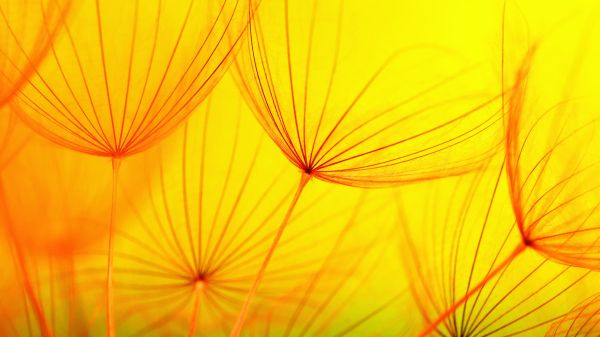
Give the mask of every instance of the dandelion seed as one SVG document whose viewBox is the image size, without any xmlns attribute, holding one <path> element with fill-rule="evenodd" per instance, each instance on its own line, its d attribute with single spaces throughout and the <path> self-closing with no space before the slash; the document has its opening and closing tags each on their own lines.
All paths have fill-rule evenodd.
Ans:
<svg viewBox="0 0 600 337">
<path fill-rule="evenodd" d="M 591 271 L 555 264 L 531 251 L 527 255 L 513 248 L 519 246 L 520 236 L 515 224 L 508 222 L 511 217 L 510 201 L 502 170 L 495 164 L 485 172 L 433 184 L 429 190 L 434 192 L 421 191 L 424 206 L 401 212 L 400 218 L 407 233 L 406 249 L 401 249 L 409 275 L 415 275 L 410 289 L 427 324 L 427 329 L 421 331 L 420 335 L 435 334 L 454 336 L 525 336 L 536 335 L 544 331 L 554 318 L 548 320 L 548 313 L 560 310 L 564 303 L 575 298 L 577 287 L 588 281 Z M 445 211 L 431 214 L 428 209 L 440 209 Z M 515 260 L 516 253 L 521 257 Z"/>
<path fill-rule="evenodd" d="M 514 73 L 514 89 L 503 105 L 506 110 L 505 126 L 506 132 L 506 169 L 515 225 L 520 235 L 520 244 L 479 282 L 435 319 L 418 336 L 424 336 L 434 331 L 438 326 L 524 252 L 530 249 L 563 264 L 595 270 L 599 268 L 598 247 L 600 240 L 598 223 L 598 186 L 597 182 L 599 157 L 596 151 L 598 147 L 595 129 L 598 109 L 597 94 L 597 64 L 585 61 L 599 52 L 592 28 L 595 22 L 590 16 L 583 26 L 570 27 L 563 25 L 562 30 L 536 43 L 529 44 Z M 573 48 L 565 49 L 566 43 L 576 44 Z M 574 31 L 579 38 L 574 40 L 572 35 Z M 561 73 L 557 73 L 556 69 L 566 69 Z M 511 76 L 504 76 L 506 80 L 510 81 Z M 503 12 L 502 29 L 505 24 Z M 502 62 L 503 72 L 507 70 Z M 503 34 L 503 52 L 505 47 Z"/>
<path fill-rule="evenodd" d="M 511 189 L 512 205 L 524 244 L 558 262 L 596 270 L 600 269 L 600 228 L 598 222 L 600 215 L 598 173 L 600 158 L 598 154 L 597 119 L 600 105 L 592 99 L 576 98 L 569 94 L 553 106 L 540 109 L 541 104 L 534 93 L 535 69 L 522 69 L 522 76 L 509 110 L 507 124 L 507 173 Z M 570 91 L 577 84 L 565 81 L 565 90 Z"/>
<path fill-rule="evenodd" d="M 123 324 L 136 325 L 135 335 L 145 335 L 156 329 L 169 329 L 192 336 L 227 330 L 254 278 L 255 272 L 268 248 L 275 230 L 268 225 L 285 217 L 282 206 L 292 197 L 290 181 L 285 178 L 287 166 L 283 158 L 278 159 L 276 149 L 261 145 L 262 133 L 258 126 L 250 124 L 252 114 L 242 114 L 243 101 L 231 99 L 231 92 L 236 90 L 232 84 L 216 89 L 199 113 L 191 118 L 181 130 L 154 151 L 150 151 L 140 163 L 145 168 L 135 172 L 151 171 L 139 178 L 139 183 L 127 178 L 126 190 L 136 194 L 126 198 L 131 215 L 130 225 L 118 234 L 122 240 L 116 253 L 119 297 Z M 315 269 L 323 250 L 330 246 L 338 234 L 339 223 L 347 216 L 344 208 L 327 206 L 327 202 L 340 201 L 339 195 L 326 191 L 316 195 L 313 202 L 300 203 L 298 212 L 289 219 L 291 235 L 281 241 L 281 248 L 273 258 L 273 267 L 265 276 L 266 285 L 257 295 L 258 303 L 270 304 L 273 299 L 298 287 Z M 157 175 L 152 174 L 156 165 Z"/>
<path fill-rule="evenodd" d="M 343 185 L 366 187 L 381 187 L 434 179 L 460 174 L 477 169 L 482 160 L 496 151 L 501 143 L 499 128 L 501 113 L 497 97 L 485 94 L 485 76 L 460 65 L 459 57 L 439 46 L 425 44 L 400 48 L 381 47 L 381 52 L 366 43 L 377 40 L 376 23 L 368 31 L 370 41 L 349 41 L 344 32 L 355 32 L 365 18 L 356 14 L 364 10 L 363 4 L 340 1 L 327 2 L 311 1 L 263 1 L 251 22 L 248 37 L 235 63 L 239 86 L 264 129 L 290 162 L 301 171 L 298 191 L 289 208 L 290 215 L 307 182 L 312 178 Z M 238 336 L 242 328 L 245 314 L 270 258 L 269 252 L 257 275 L 256 284 L 249 293 L 231 337 Z M 273 251 L 285 229 L 285 220 L 273 241 Z M 479 81 L 471 80 L 475 75 Z"/>
<path fill-rule="evenodd" d="M 112 230 L 116 213 L 116 196 L 118 175 L 121 158 L 140 152 L 155 144 L 179 125 L 206 96 L 221 77 L 246 26 L 246 2 L 238 0 L 206 1 L 179 1 L 175 3 L 158 0 L 148 1 L 86 0 L 77 3 L 76 14 L 64 19 L 64 33 L 50 48 L 45 62 L 38 67 L 12 102 L 13 107 L 34 130 L 60 145 L 85 153 L 113 158 L 113 207 L 111 211 L 107 276 L 107 327 L 110 337 L 114 336 L 112 289 L 112 264 L 113 241 Z"/>
</svg>

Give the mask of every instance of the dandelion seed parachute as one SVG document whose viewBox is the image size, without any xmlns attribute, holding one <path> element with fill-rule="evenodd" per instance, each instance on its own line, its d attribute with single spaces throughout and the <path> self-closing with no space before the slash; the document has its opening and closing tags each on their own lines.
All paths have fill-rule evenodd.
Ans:
<svg viewBox="0 0 600 337">
<path fill-rule="evenodd" d="M 50 49 L 46 60 L 39 66 L 16 98 L 16 106 L 22 117 L 37 131 L 61 145 L 83 152 L 101 156 L 122 157 L 142 151 L 170 132 L 201 102 L 214 86 L 226 68 L 235 45 L 241 37 L 247 22 L 245 1 L 179 1 L 175 3 L 160 0 L 144 1 L 86 0 L 77 3 L 75 14 L 66 19 L 63 33 Z"/>
<path fill-rule="evenodd" d="M 584 2 L 573 2 L 576 15 L 568 14 L 570 7 L 566 4 L 549 8 L 550 19 L 536 17 L 532 8 L 525 9 L 536 21 L 537 32 L 531 32 L 528 23 L 526 28 L 519 27 L 519 21 L 527 21 L 529 17 L 515 19 L 507 3 L 502 21 L 502 55 L 503 87 L 509 85 L 514 89 L 503 98 L 505 131 L 506 167 L 512 205 L 523 244 L 558 262 L 591 269 L 599 269 L 598 246 L 598 202 L 597 179 L 600 155 L 596 149 L 599 143 L 597 134 L 600 103 L 598 99 L 597 80 L 600 69 L 594 61 L 600 54 L 600 42 L 595 19 L 599 9 L 595 4 Z"/>
<path fill-rule="evenodd" d="M 517 225 L 525 243 L 540 253 L 558 262 L 590 269 L 600 270 L 600 177 L 600 140 L 599 133 L 600 103 L 597 79 L 600 69 L 595 61 L 600 55 L 600 41 L 591 20 L 587 25 L 580 27 L 579 39 L 575 39 L 574 54 L 566 57 L 557 57 L 554 52 L 559 48 L 564 48 L 563 40 L 570 39 L 562 31 L 546 41 L 542 41 L 537 48 L 528 55 L 516 75 L 516 87 L 508 106 L 506 123 L 507 173 L 514 212 L 517 220 Z M 550 72 L 555 79 L 551 86 L 546 83 Z M 557 67 L 565 70 L 564 74 L 556 74 Z"/>
<path fill-rule="evenodd" d="M 249 35 L 242 46 L 235 63 L 238 84 L 263 128 L 283 153 L 301 172 L 298 197 L 311 177 L 339 184 L 363 187 L 380 187 L 433 179 L 460 174 L 476 169 L 483 159 L 494 153 L 501 143 L 499 100 L 487 90 L 490 82 L 484 69 L 467 69 L 468 61 L 434 42 L 414 40 L 413 26 L 384 26 L 383 22 L 404 22 L 398 18 L 382 19 L 381 15 L 407 15 L 403 8 L 388 4 L 366 9 L 361 1 L 262 1 L 249 28 Z M 239 323 L 230 336 L 238 336 L 247 304 L 241 310 Z M 387 29 L 397 31 L 399 40 L 388 41 L 389 34 L 381 33 Z M 270 254 L 267 254 L 263 270 L 268 265 Z M 277 244 L 279 234 L 274 239 L 273 250 Z M 285 230 L 285 221 L 279 231 Z M 261 281 L 258 272 L 257 286 Z M 293 212 L 293 202 L 288 212 Z"/>
<path fill-rule="evenodd" d="M 139 161 L 138 179 L 125 179 L 123 187 L 127 195 L 123 207 L 131 215 L 121 220 L 130 224 L 119 232 L 119 247 L 116 253 L 116 285 L 120 330 L 131 330 L 133 335 L 148 336 L 156 330 L 169 330 L 187 336 L 227 333 L 276 230 L 270 224 L 280 222 L 296 182 L 287 178 L 294 171 L 271 144 L 264 142 L 264 132 L 254 123 L 241 98 L 231 99 L 237 91 L 233 83 L 225 81 L 213 93 L 184 127 L 156 148 L 148 151 Z M 348 209 L 355 206 L 358 193 L 325 189 L 308 189 L 305 201 L 299 203 L 297 212 L 290 220 L 290 230 L 282 240 L 280 250 L 273 256 L 272 267 L 265 275 L 263 289 L 257 293 L 257 300 L 252 309 L 270 304 L 272 300 L 294 291 L 317 269 L 324 253 L 333 242 L 348 217 Z M 367 243 L 350 241 L 339 254 L 355 256 L 350 247 L 359 247 Z M 348 235 L 357 238 L 359 229 L 366 233 L 366 224 L 355 223 Z M 328 271 L 326 278 L 339 279 L 339 275 Z M 253 321 L 262 319 L 252 314 Z"/>
<path fill-rule="evenodd" d="M 502 87 L 511 86 L 513 90 L 502 98 L 505 115 L 506 173 L 515 223 L 521 239 L 512 254 L 504 258 L 504 262 L 443 311 L 419 336 L 424 336 L 430 333 L 500 272 L 503 264 L 509 264 L 529 248 L 561 264 L 595 270 L 599 268 L 600 229 L 598 225 L 599 207 L 598 181 L 599 163 L 597 128 L 600 109 L 597 80 L 600 69 L 594 60 L 600 55 L 600 46 L 594 18 L 598 8 L 590 5 L 581 15 L 583 19 L 554 23 L 553 30 L 533 42 L 529 39 L 509 40 L 506 32 L 506 8 L 502 18 Z"/>
<path fill-rule="evenodd" d="M 9 102 L 20 88 L 24 85 L 47 54 L 53 42 L 60 33 L 62 23 L 69 13 L 71 5 L 71 0 L 1 0 L 0 5 L 0 107 Z"/>
<path fill-rule="evenodd" d="M 405 248 L 401 250 L 408 275 L 413 275 L 410 289 L 427 326 L 437 322 L 430 335 L 467 336 L 535 336 L 543 334 L 565 305 L 572 305 L 588 293 L 579 291 L 586 285 L 592 286 L 598 279 L 588 270 L 557 264 L 532 251 L 521 253 L 518 259 L 514 259 L 514 247 L 519 247 L 520 236 L 512 217 L 508 188 L 500 164 L 501 160 L 497 160 L 485 171 L 429 184 L 428 190 L 405 189 L 404 193 L 418 198 L 422 203 L 409 202 L 412 207 L 402 207 L 400 217 L 407 232 Z M 467 293 L 469 296 L 457 305 Z M 432 209 L 443 210 L 431 213 Z"/>
<path fill-rule="evenodd" d="M 11 103 L 14 109 L 31 128 L 59 145 L 81 152 L 113 158 L 113 205 L 110 218 L 111 229 L 116 215 L 116 194 L 120 159 L 142 151 L 155 144 L 178 126 L 207 95 L 222 75 L 247 25 L 246 1 L 237 0 L 209 1 L 115 0 L 84 0 L 77 3 L 77 12 L 65 21 L 63 34 L 51 47 L 46 58 Z M 107 326 L 109 337 L 113 337 L 112 268 L 112 228 L 109 232 L 107 279 Z"/>
<path fill-rule="evenodd" d="M 323 180 L 355 186 L 383 186 L 455 175 L 475 168 L 482 158 L 489 156 L 500 140 L 498 124 L 499 106 L 492 95 L 485 95 L 492 78 L 486 78 L 484 69 L 467 69 L 469 61 L 438 44 L 417 40 L 407 32 L 420 28 L 408 26 L 388 27 L 376 22 L 385 10 L 399 16 L 404 8 L 386 4 L 366 11 L 360 2 L 346 1 L 318 2 L 320 1 L 262 1 L 236 63 L 240 86 L 255 114 L 269 135 L 291 162 L 303 171 Z M 396 29 L 399 37 L 392 41 L 379 29 Z"/>
</svg>

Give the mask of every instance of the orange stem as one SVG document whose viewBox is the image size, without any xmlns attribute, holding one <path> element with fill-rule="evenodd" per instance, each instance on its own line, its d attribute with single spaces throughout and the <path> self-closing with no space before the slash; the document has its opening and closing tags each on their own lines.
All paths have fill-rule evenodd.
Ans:
<svg viewBox="0 0 600 337">
<path fill-rule="evenodd" d="M 202 291 L 204 288 L 204 283 L 200 281 L 199 280 L 196 284 L 194 294 L 195 292 L 195 296 L 193 309 L 188 332 L 188 337 L 192 337 L 195 335 L 197 323 L 197 318 L 200 306 L 200 300 Z"/>
<path fill-rule="evenodd" d="M 255 296 L 259 286 L 263 278 L 269 263 L 281 238 L 296 205 L 306 185 L 312 176 L 303 172 L 295 194 L 283 219 L 277 231 L 273 241 L 264 259 L 252 285 L 244 301 L 241 309 L 238 315 L 237 319 L 229 336 L 232 337 L 239 337 L 247 316 L 250 304 Z"/>
<path fill-rule="evenodd" d="M 120 163 L 120 159 L 113 157 L 112 162 L 113 177 L 112 180 L 112 200 L 109 229 L 108 256 L 107 270 L 106 287 L 106 310 L 107 332 L 107 337 L 115 337 L 114 306 L 113 281 L 113 268 L 114 246 L 113 238 L 116 219 L 117 193 L 117 186 Z"/>
<path fill-rule="evenodd" d="M 528 247 L 522 242 L 505 260 L 492 270 L 476 285 L 472 288 L 461 298 L 453 304 L 444 312 L 440 315 L 416 336 L 419 337 L 424 337 L 436 330 L 437 326 L 451 315 L 473 295 L 479 291 L 492 279 L 505 268 L 519 255 Z"/>
</svg>

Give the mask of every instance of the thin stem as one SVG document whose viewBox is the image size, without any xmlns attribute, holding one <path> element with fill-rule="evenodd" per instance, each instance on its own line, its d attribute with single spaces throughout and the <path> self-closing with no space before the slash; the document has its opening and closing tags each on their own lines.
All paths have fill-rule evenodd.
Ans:
<svg viewBox="0 0 600 337">
<path fill-rule="evenodd" d="M 312 176 L 303 172 L 295 194 L 284 217 L 269 249 L 255 278 L 255 279 L 245 299 L 236 321 L 230 334 L 229 337 L 239 337 L 248 313 L 249 307 L 254 297 L 263 278 L 269 263 L 281 238 L 296 205 L 306 185 Z"/>
<path fill-rule="evenodd" d="M 108 255 L 106 286 L 106 311 L 107 333 L 107 337 L 115 337 L 116 335 L 115 331 L 114 312 L 113 277 L 113 266 L 114 246 L 113 237 L 116 218 L 117 192 L 118 175 L 121 161 L 120 158 L 113 157 L 112 162 L 112 169 L 113 173 L 112 184 L 112 200 L 109 229 Z"/>
<path fill-rule="evenodd" d="M 446 311 L 439 315 L 439 316 L 417 335 L 417 337 L 424 337 L 436 330 L 438 325 L 440 324 L 450 316 L 473 295 L 479 291 L 492 279 L 500 272 L 504 269 L 518 256 L 528 247 L 523 243 L 520 243 L 508 257 L 492 270 L 477 284 L 472 288 L 461 298 L 450 306 Z"/>
<path fill-rule="evenodd" d="M 18 238 L 14 230 L 13 225 L 8 212 L 8 207 L 5 200 L 4 184 L 0 184 L 0 199 L 2 202 L 2 207 L 4 208 L 5 220 L 5 227 L 11 240 L 12 241 L 17 262 L 17 266 L 23 279 L 25 291 L 28 299 L 33 308 L 34 313 L 36 317 L 43 337 L 54 337 L 54 335 L 45 316 L 43 308 L 35 290 L 29 273 L 27 268 L 27 264 Z"/>
<path fill-rule="evenodd" d="M 197 281 L 195 286 L 194 295 L 195 298 L 194 301 L 193 309 L 188 332 L 188 337 L 192 337 L 195 336 L 196 329 L 197 325 L 197 318 L 200 307 L 200 301 L 202 294 L 202 292 L 205 286 L 204 282 L 200 281 Z"/>
</svg>

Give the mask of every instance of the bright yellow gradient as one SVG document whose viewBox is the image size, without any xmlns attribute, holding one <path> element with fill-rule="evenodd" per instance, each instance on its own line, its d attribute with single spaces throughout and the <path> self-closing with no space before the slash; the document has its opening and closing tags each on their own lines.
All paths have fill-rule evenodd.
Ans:
<svg viewBox="0 0 600 337">
<path fill-rule="evenodd" d="M 226 336 L 235 337 L 405 337 L 596 336 L 600 331 L 598 304 L 600 256 L 600 143 L 598 119 L 600 115 L 600 4 L 594 0 L 552 1 L 530 0 L 399 1 L 311 0 L 0 0 L 0 319 L 0 337 L 105 337 L 114 323 L 114 337 Z M 107 274 L 107 256 L 115 256 Z"/>
</svg>

